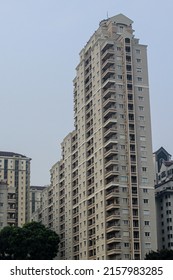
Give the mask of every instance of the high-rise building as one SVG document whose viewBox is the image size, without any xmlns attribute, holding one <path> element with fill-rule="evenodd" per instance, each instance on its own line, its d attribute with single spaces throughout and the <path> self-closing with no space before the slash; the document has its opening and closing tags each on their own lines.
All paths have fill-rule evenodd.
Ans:
<svg viewBox="0 0 173 280">
<path fill-rule="evenodd" d="M 80 61 L 76 68 L 76 76 L 74 80 L 74 108 L 75 130 L 67 135 L 62 144 L 62 158 L 52 169 L 52 184 L 53 197 L 56 197 L 55 211 L 59 227 L 58 232 L 61 240 L 59 253 L 61 259 L 105 259 L 109 260 L 128 259 L 143 259 L 146 253 L 157 248 L 155 200 L 154 193 L 154 171 L 152 155 L 151 123 L 150 118 L 149 90 L 147 62 L 147 46 L 139 43 L 139 39 L 133 37 L 132 20 L 121 14 L 119 15 L 101 21 L 98 29 L 91 37 L 80 53 Z"/>
<path fill-rule="evenodd" d="M 30 161 L 31 159 L 23 155 L 11 152 L 0 151 L 0 181 L 6 182 L 7 190 L 7 225 L 15 225 L 22 226 L 25 222 L 29 220 L 29 206 L 30 176 Z M 5 194 L 4 192 L 3 197 L 4 201 L 6 201 Z"/>
<path fill-rule="evenodd" d="M 158 250 L 165 249 L 173 249 L 173 162 L 171 159 L 171 155 L 162 147 L 154 153 L 154 160 L 156 172 L 155 190 L 156 200 L 157 227 L 158 245 Z"/>
<path fill-rule="evenodd" d="M 29 216 L 31 220 L 32 214 L 32 213 L 36 212 L 41 206 L 41 201 L 42 191 L 48 186 L 37 186 L 39 185 L 35 186 L 36 185 L 32 186 L 34 185 L 30 186 L 30 214 Z"/>
</svg>

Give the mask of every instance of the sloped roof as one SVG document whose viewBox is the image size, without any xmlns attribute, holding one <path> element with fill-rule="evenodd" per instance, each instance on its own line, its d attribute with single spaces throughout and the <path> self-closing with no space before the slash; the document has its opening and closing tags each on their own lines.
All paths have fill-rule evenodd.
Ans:
<svg viewBox="0 0 173 280">
<path fill-rule="evenodd" d="M 117 15 L 109 18 L 108 20 L 114 21 L 114 22 L 127 25 L 128 26 L 132 24 L 134 22 L 126 16 L 121 13 Z"/>
<path fill-rule="evenodd" d="M 172 155 L 170 154 L 162 147 L 161 146 L 158 150 L 153 153 L 153 154 L 157 154 L 161 152 L 162 150 L 165 154 L 166 153 L 170 156 Z"/>
</svg>

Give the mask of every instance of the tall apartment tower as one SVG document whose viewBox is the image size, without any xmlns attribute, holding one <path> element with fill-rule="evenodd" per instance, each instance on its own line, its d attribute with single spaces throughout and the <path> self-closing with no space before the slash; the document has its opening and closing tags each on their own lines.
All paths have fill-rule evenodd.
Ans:
<svg viewBox="0 0 173 280">
<path fill-rule="evenodd" d="M 27 221 L 29 221 L 29 206 L 30 200 L 29 202 L 30 180 L 30 161 L 31 159 L 23 155 L 17 153 L 0 151 L 0 181 L 6 182 L 6 186 L 7 190 L 6 192 L 7 198 L 5 197 L 5 193 L 2 194 L 3 200 L 2 204 L 7 204 L 7 213 L 4 213 L 4 215 L 7 215 L 6 224 L 3 225 L 14 225 L 21 226 Z"/>
<path fill-rule="evenodd" d="M 62 144 L 62 159 L 58 164 L 59 168 L 57 172 L 58 204 L 57 212 L 59 224 L 59 232 L 61 241 L 60 252 L 60 259 L 106 259 L 110 260 L 127 259 L 143 259 L 148 251 L 157 249 L 155 205 L 154 190 L 154 175 L 152 155 L 151 125 L 150 116 L 149 92 L 147 62 L 147 46 L 140 44 L 133 34 L 132 21 L 124 15 L 120 14 L 102 21 L 101 21 L 98 29 L 89 40 L 80 53 L 80 61 L 76 69 L 76 76 L 74 80 L 74 106 L 75 130 L 66 137 Z"/>
</svg>

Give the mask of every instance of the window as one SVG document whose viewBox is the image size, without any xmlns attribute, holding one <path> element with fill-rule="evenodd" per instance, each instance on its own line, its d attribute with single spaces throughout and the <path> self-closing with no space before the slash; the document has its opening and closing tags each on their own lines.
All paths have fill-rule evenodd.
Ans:
<svg viewBox="0 0 173 280">
<path fill-rule="evenodd" d="M 142 71 L 142 70 L 139 66 L 137 69 L 138 74 L 139 73 L 143 72 Z"/>
<path fill-rule="evenodd" d="M 145 237 L 150 237 L 150 232 L 145 232 Z"/>
<path fill-rule="evenodd" d="M 147 167 L 142 167 L 142 172 L 147 172 Z"/>
<path fill-rule="evenodd" d="M 144 97 L 142 96 L 138 96 L 139 101 L 143 101 L 144 99 Z"/>
<path fill-rule="evenodd" d="M 119 84 L 118 87 L 120 89 L 124 88 L 122 87 L 124 86 Z"/>
<path fill-rule="evenodd" d="M 144 221 L 144 225 L 147 226 L 151 225 L 150 224 L 150 221 Z"/>
<path fill-rule="evenodd" d="M 120 155 L 120 159 L 122 160 L 126 160 L 126 155 Z"/>
<path fill-rule="evenodd" d="M 143 191 L 143 193 L 148 193 L 148 189 L 144 188 Z"/>
<path fill-rule="evenodd" d="M 124 98 L 123 94 L 118 94 L 118 98 L 120 99 L 124 99 Z"/>
<path fill-rule="evenodd" d="M 123 26 L 119 26 L 119 33 L 122 33 L 124 29 L 124 27 Z"/>
<path fill-rule="evenodd" d="M 137 63 L 141 63 L 142 60 L 139 58 L 136 59 Z"/>
<path fill-rule="evenodd" d="M 137 80 L 140 82 L 142 82 L 142 77 L 137 77 Z"/>
<path fill-rule="evenodd" d="M 148 210 L 144 210 L 143 213 L 145 215 L 150 215 L 150 211 Z"/>
<path fill-rule="evenodd" d="M 129 210 L 127 209 L 122 209 L 122 213 L 125 214 L 129 214 Z"/>
<path fill-rule="evenodd" d="M 122 75 L 118 75 L 117 78 L 120 80 L 122 80 Z"/>
<path fill-rule="evenodd" d="M 146 162 L 147 160 L 147 158 L 145 157 L 141 157 L 141 161 Z M 144 178 L 143 177 L 143 179 L 144 179 Z"/>
<path fill-rule="evenodd" d="M 120 181 L 123 182 L 127 182 L 127 178 L 128 180 L 127 176 L 120 176 Z"/>
<path fill-rule="evenodd" d="M 138 91 L 141 91 L 139 92 L 143 91 L 143 88 L 142 87 L 138 87 Z"/>
<path fill-rule="evenodd" d="M 123 236 L 126 237 L 130 236 L 129 235 L 129 233 L 130 232 L 127 231 L 123 232 Z"/>
<path fill-rule="evenodd" d="M 151 249 L 151 243 L 145 243 L 145 248 L 147 249 Z"/>
<path fill-rule="evenodd" d="M 144 199 L 143 202 L 144 200 L 144 204 L 148 204 L 149 203 L 149 199 Z"/>
<path fill-rule="evenodd" d="M 145 117 L 143 116 L 139 116 L 139 120 L 142 121 L 146 120 L 145 119 Z"/>
<path fill-rule="evenodd" d="M 129 38 L 125 38 L 125 43 L 130 43 L 130 39 Z"/>
<path fill-rule="evenodd" d="M 122 61 L 122 57 L 118 56 L 116 57 L 117 61 Z"/>
<path fill-rule="evenodd" d="M 136 53 L 139 54 L 141 53 L 140 49 L 136 49 Z"/>
<path fill-rule="evenodd" d="M 120 70 L 122 70 L 122 65 L 117 65 L 117 69 Z"/>
<path fill-rule="evenodd" d="M 125 129 L 125 124 L 121 124 L 119 125 L 120 129 Z"/>
<path fill-rule="evenodd" d="M 145 126 L 140 126 L 140 130 L 143 131 L 145 130 Z"/>
<path fill-rule="evenodd" d="M 144 111 L 144 107 L 143 106 L 139 106 L 139 111 Z"/>
<path fill-rule="evenodd" d="M 122 198 L 122 202 L 123 204 L 127 204 L 128 202 L 128 198 Z"/>
<path fill-rule="evenodd" d="M 127 166 L 123 166 L 120 168 L 124 171 L 126 171 L 127 170 Z"/>
<path fill-rule="evenodd" d="M 146 137 L 144 136 L 140 136 L 140 140 L 143 141 L 147 140 L 146 139 Z"/>
</svg>

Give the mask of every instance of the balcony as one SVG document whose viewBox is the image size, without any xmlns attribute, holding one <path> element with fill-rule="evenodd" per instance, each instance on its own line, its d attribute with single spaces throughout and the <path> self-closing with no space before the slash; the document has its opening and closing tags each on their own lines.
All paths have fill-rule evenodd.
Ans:
<svg viewBox="0 0 173 280">
<path fill-rule="evenodd" d="M 116 93 L 116 89 L 115 86 L 113 86 L 107 89 L 103 92 L 103 98 L 107 98 L 106 99 L 111 97 L 111 95 Z"/>
<path fill-rule="evenodd" d="M 113 94 L 103 102 L 103 107 L 105 110 L 109 108 L 111 108 L 109 107 L 113 105 L 114 106 L 116 104 L 115 95 Z"/>
<path fill-rule="evenodd" d="M 112 157 L 109 159 L 105 161 L 105 167 L 106 171 L 109 167 L 109 169 L 112 168 L 113 168 L 113 166 L 119 167 L 118 166 L 118 162 L 119 164 L 118 157 L 119 156 L 115 156 L 113 157 Z"/>
<path fill-rule="evenodd" d="M 114 46 L 114 42 L 110 42 L 106 41 L 103 45 L 101 50 L 103 55 L 104 53 L 104 52 L 108 50 L 108 49 L 113 47 Z"/>
<path fill-rule="evenodd" d="M 106 191 L 106 198 L 107 200 L 113 198 L 117 197 L 118 199 L 119 197 L 119 190 L 115 188 L 113 188 Z"/>
<path fill-rule="evenodd" d="M 107 180 L 106 185 L 106 187 L 104 188 L 109 189 L 111 187 L 112 187 L 116 186 L 114 187 L 119 186 L 119 180 L 114 180 L 116 179 L 112 180 Z"/>
<path fill-rule="evenodd" d="M 105 159 L 112 156 L 117 155 L 117 150 L 116 149 L 112 147 L 111 149 L 107 150 L 106 151 L 104 157 L 105 155 Z M 116 141 L 117 141 L 117 140 L 116 139 Z"/>
<path fill-rule="evenodd" d="M 7 212 L 8 210 L 8 213 L 15 213 L 16 209 L 16 207 L 14 203 L 10 203 L 12 204 L 9 204 L 8 208 Z"/>
<path fill-rule="evenodd" d="M 121 241 L 121 235 L 119 234 L 115 234 L 117 235 L 112 235 L 112 237 L 107 237 L 107 244 L 115 244 L 116 245 L 117 244 L 118 246 Z"/>
<path fill-rule="evenodd" d="M 108 57 L 110 58 L 108 59 L 107 60 L 103 62 L 102 66 L 102 70 L 104 71 L 109 68 L 112 67 L 114 67 L 115 61 L 115 60 L 114 56 L 110 56 L 112 57 Z"/>
<path fill-rule="evenodd" d="M 118 232 L 120 231 L 120 224 L 116 223 L 118 224 L 112 225 L 114 224 L 111 225 L 106 227 L 106 231 L 107 233 L 119 231 Z"/>
<path fill-rule="evenodd" d="M 117 123 L 117 117 L 113 115 L 114 116 L 111 115 L 110 117 L 104 120 L 104 127 L 110 128 L 111 126 Z M 114 111 L 115 113 L 115 109 L 111 108 L 109 109 L 105 112 L 105 116 L 107 114 L 108 115 L 113 113 Z"/>
<path fill-rule="evenodd" d="M 110 200 L 107 201 L 106 210 L 107 211 L 111 210 L 112 209 L 118 209 L 119 211 L 120 204 L 119 203 L 119 199 L 111 199 L 113 200 L 108 201 Z"/>
<path fill-rule="evenodd" d="M 105 138 L 111 137 L 113 134 L 114 136 L 117 131 L 117 127 L 115 126 L 113 126 L 111 127 L 110 128 L 105 130 L 104 135 Z M 106 143 L 108 140 L 105 142 Z"/>
<path fill-rule="evenodd" d="M 114 55 L 115 52 L 113 47 L 109 47 L 106 51 L 102 52 L 102 56 L 101 54 L 102 61 L 106 61 L 104 60 L 108 59 L 113 55 Z"/>
<path fill-rule="evenodd" d="M 102 88 L 105 90 L 109 88 L 110 87 L 115 86 L 115 81 L 114 77 L 110 78 L 109 78 L 103 83 Z"/>
<path fill-rule="evenodd" d="M 109 214 L 106 218 L 106 222 L 108 222 L 118 220 L 120 219 L 120 212 L 116 211 L 118 212 L 114 211 L 113 213 Z"/>
<path fill-rule="evenodd" d="M 108 67 L 110 68 L 106 69 L 107 70 L 102 73 L 102 78 L 104 79 L 108 78 L 115 73 L 115 67 Z"/>
<path fill-rule="evenodd" d="M 107 148 L 110 146 L 113 146 L 111 145 L 116 144 L 117 146 L 118 142 L 118 137 L 116 136 L 111 136 L 113 137 L 108 137 L 104 139 L 105 141 L 104 145 L 105 143 L 104 147 Z M 117 149 L 118 151 L 118 146 Z"/>
<path fill-rule="evenodd" d="M 111 245 L 110 249 L 108 246 L 107 253 L 108 256 L 118 254 L 118 255 L 121 254 L 121 246 L 120 245 L 118 246 L 112 247 Z"/>
<path fill-rule="evenodd" d="M 116 108 L 116 104 L 114 105 L 110 105 L 107 110 L 106 109 L 103 113 L 103 116 L 105 119 L 106 122 L 109 118 L 116 120 L 115 119 L 117 120 L 117 116 L 116 113 L 117 109 Z"/>
<path fill-rule="evenodd" d="M 105 172 L 105 177 L 106 179 L 111 178 L 115 176 L 118 176 L 119 172 L 117 168 L 117 170 L 112 168 L 111 169 L 107 169 Z"/>
</svg>

